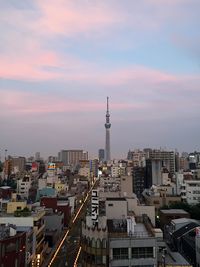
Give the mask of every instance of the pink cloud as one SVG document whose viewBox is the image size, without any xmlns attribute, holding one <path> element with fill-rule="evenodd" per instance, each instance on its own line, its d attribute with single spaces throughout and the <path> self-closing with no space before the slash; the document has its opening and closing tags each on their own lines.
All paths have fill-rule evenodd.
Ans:
<svg viewBox="0 0 200 267">
<path fill-rule="evenodd" d="M 152 28 L 161 28 L 166 19 L 173 17 L 175 20 L 179 16 L 184 16 L 185 13 L 179 12 L 182 3 L 187 4 L 189 0 L 176 0 L 172 1 L 166 0 L 160 1 L 156 0 L 142 1 L 126 1 L 130 4 L 130 9 L 123 3 L 112 1 L 95 1 L 43 0 L 35 0 L 36 10 L 27 10 L 23 12 L 19 9 L 10 9 L 8 13 L 0 9 L 0 15 L 3 22 L 6 26 L 11 25 L 3 32 L 2 36 L 6 36 L 3 40 L 4 51 L 0 56 L 0 77 L 30 80 L 38 80 L 59 79 L 66 80 L 103 83 L 112 85 L 128 83 L 127 82 L 141 79 L 149 81 L 155 81 L 162 82 L 177 79 L 172 75 L 138 66 L 133 66 L 124 70 L 111 70 L 107 73 L 102 70 L 95 64 L 86 62 L 68 55 L 48 50 L 44 45 L 59 34 L 71 37 L 92 37 L 92 42 L 96 36 L 102 35 L 106 41 L 105 33 L 109 39 L 114 34 L 118 32 L 118 28 L 122 29 L 125 27 L 141 30 Z"/>
<path fill-rule="evenodd" d="M 111 85 L 118 85 L 140 83 L 150 84 L 154 83 L 155 84 L 169 82 L 175 82 L 178 78 L 174 75 L 157 70 L 152 69 L 143 67 L 144 66 L 130 66 L 129 68 L 113 71 L 112 71 L 107 75 L 106 76 L 103 81 Z"/>
<path fill-rule="evenodd" d="M 46 53 L 40 54 L 36 53 L 36 55 L 33 51 L 33 53 L 25 56 L 20 59 L 16 58 L 16 57 L 11 59 L 9 56 L 1 56 L 0 54 L 0 77 L 5 78 L 17 79 L 28 80 L 45 80 L 54 78 L 54 79 L 59 77 L 60 75 L 55 72 L 51 73 L 42 69 L 43 66 L 56 67 L 58 62 L 55 55 L 52 53 Z"/>
<path fill-rule="evenodd" d="M 101 31 L 105 30 L 110 26 L 122 20 L 110 5 L 104 2 L 98 1 L 82 1 L 77 2 L 73 1 L 61 0 L 56 1 L 52 0 L 45 0 L 43 1 L 37 0 L 37 4 L 40 11 L 41 15 L 40 19 L 34 25 L 39 32 L 46 34 L 46 33 L 55 34 L 73 35 L 79 33 L 81 33 L 87 36 L 88 32 L 92 32 L 95 30 Z"/>
<path fill-rule="evenodd" d="M 48 95 L 40 95 L 38 98 L 38 93 L 18 91 L 6 90 L 1 90 L 1 96 L 0 103 L 1 109 L 6 111 L 6 114 L 28 115 L 41 114 L 53 113 L 68 112 L 78 112 L 97 111 L 105 109 L 105 103 L 101 103 L 96 101 L 73 101 L 65 100 L 61 97 Z M 132 104 L 122 103 L 116 102 L 118 103 L 112 103 L 112 110 L 125 110 L 134 108 L 135 109 L 140 108 L 140 104 Z"/>
</svg>

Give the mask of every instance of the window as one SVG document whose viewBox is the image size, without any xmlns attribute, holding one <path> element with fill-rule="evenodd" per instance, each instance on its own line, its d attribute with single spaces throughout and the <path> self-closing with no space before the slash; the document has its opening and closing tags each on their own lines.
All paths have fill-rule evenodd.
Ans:
<svg viewBox="0 0 200 267">
<path fill-rule="evenodd" d="M 107 243 L 106 239 L 103 239 L 102 242 L 102 247 L 105 249 L 107 247 Z"/>
<path fill-rule="evenodd" d="M 96 243 L 96 247 L 99 248 L 101 248 L 101 240 L 99 239 L 97 239 Z"/>
<path fill-rule="evenodd" d="M 153 247 L 138 247 L 136 248 L 132 248 L 132 258 L 151 258 L 155 257 L 153 255 Z"/>
<path fill-rule="evenodd" d="M 111 203 L 109 203 L 108 206 L 113 206 L 113 204 Z"/>
<path fill-rule="evenodd" d="M 100 255 L 101 256 L 97 255 L 96 258 L 96 264 L 102 264 L 102 256 Z"/>
<path fill-rule="evenodd" d="M 113 259 L 115 260 L 124 259 L 128 259 L 128 248 L 113 248 Z"/>
<path fill-rule="evenodd" d="M 92 237 L 91 245 L 94 249 L 96 246 L 96 240 L 93 238 Z"/>
</svg>

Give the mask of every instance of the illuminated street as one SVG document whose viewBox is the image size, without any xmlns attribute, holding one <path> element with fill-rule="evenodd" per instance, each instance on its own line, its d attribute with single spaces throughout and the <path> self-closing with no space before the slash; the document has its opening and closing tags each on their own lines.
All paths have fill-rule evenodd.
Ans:
<svg viewBox="0 0 200 267">
<path fill-rule="evenodd" d="M 53 255 L 47 266 L 49 267 L 53 267 L 76 266 L 79 256 L 81 252 L 80 242 L 81 226 L 81 221 L 82 219 L 85 215 L 87 207 L 88 202 L 90 198 L 91 194 L 91 188 L 85 197 L 81 205 L 72 219 L 69 228 L 66 232 L 57 249 Z"/>
</svg>

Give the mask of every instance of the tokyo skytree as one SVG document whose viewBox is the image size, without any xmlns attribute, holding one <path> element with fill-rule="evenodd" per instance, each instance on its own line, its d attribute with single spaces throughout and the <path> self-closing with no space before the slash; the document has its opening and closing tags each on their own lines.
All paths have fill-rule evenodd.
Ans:
<svg viewBox="0 0 200 267">
<path fill-rule="evenodd" d="M 110 146 L 110 129 L 111 125 L 110 121 L 109 106 L 109 97 L 107 97 L 107 105 L 106 120 L 105 126 L 106 132 L 105 148 L 105 161 L 110 161 L 111 157 Z"/>
</svg>

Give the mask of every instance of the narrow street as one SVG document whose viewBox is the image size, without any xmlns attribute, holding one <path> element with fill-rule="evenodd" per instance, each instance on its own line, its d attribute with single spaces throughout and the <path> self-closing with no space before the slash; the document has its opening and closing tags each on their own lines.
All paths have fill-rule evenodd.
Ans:
<svg viewBox="0 0 200 267">
<path fill-rule="evenodd" d="M 91 194 L 91 190 L 93 189 L 94 185 L 93 186 L 89 191 L 86 196 L 83 202 L 71 220 L 69 227 L 59 245 L 55 252 L 52 256 L 47 266 L 50 267 L 64 267 L 68 266 L 69 267 L 73 267 L 80 247 L 81 222 L 81 221 L 84 217 L 86 213 L 87 207 L 90 200 Z"/>
</svg>

